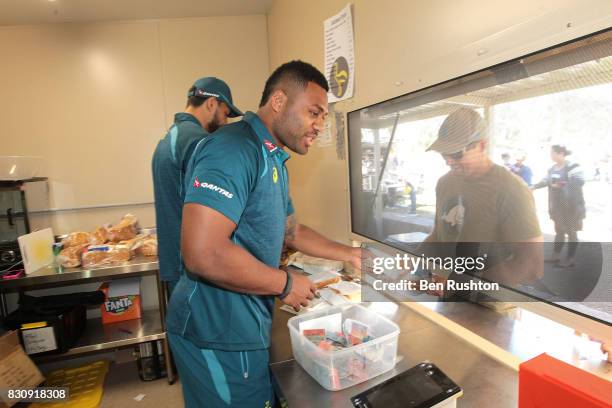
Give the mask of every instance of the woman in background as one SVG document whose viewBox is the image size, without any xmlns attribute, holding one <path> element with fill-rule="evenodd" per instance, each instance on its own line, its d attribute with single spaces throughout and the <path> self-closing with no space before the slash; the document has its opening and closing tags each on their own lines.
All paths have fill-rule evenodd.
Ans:
<svg viewBox="0 0 612 408">
<path fill-rule="evenodd" d="M 579 164 L 571 162 L 565 159 L 572 152 L 562 145 L 552 145 L 551 150 L 551 158 L 555 164 L 548 171 L 547 177 L 532 187 L 534 189 L 548 187 L 549 197 L 549 214 L 555 225 L 555 238 L 553 256 L 545 261 L 554 262 L 561 267 L 569 267 L 574 265 L 578 244 L 577 231 L 582 230 L 582 221 L 585 217 L 586 211 L 583 192 L 584 174 Z M 561 253 L 565 243 L 566 234 L 568 242 L 568 250 L 566 259 L 561 262 Z"/>
</svg>

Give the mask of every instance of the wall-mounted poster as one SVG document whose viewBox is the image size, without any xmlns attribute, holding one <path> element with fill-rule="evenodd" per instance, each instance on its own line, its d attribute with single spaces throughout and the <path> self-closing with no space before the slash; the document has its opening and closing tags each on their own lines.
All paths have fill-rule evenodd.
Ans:
<svg viewBox="0 0 612 408">
<path fill-rule="evenodd" d="M 354 73 L 354 45 L 351 4 L 348 4 L 342 11 L 324 22 L 325 66 L 325 72 L 330 88 L 328 95 L 329 104 L 353 97 Z"/>
</svg>

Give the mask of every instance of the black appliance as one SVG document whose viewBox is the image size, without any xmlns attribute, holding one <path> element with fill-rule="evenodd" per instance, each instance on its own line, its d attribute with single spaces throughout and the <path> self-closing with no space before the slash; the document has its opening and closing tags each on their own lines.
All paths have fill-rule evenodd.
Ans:
<svg viewBox="0 0 612 408">
<path fill-rule="evenodd" d="M 48 185 L 46 176 L 22 180 L 0 180 L 0 271 L 21 268 L 21 256 L 17 240 L 18 237 L 31 232 L 30 216 L 32 211 L 48 209 Z"/>
</svg>

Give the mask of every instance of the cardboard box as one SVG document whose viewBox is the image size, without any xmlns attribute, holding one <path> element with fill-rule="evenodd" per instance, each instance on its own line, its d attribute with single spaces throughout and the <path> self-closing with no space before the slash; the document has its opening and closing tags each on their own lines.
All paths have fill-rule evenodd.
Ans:
<svg viewBox="0 0 612 408">
<path fill-rule="evenodd" d="M 13 331 L 6 334 L 0 338 L 0 389 L 35 388 L 44 381 L 44 378 L 39 370 L 29 357 L 25 353 L 20 344 L 19 335 L 17 331 Z M 0 408 L 9 407 L 16 403 L 17 401 L 5 399 L 5 396 L 0 396 Z"/>
<path fill-rule="evenodd" d="M 109 283 L 104 283 L 99 289 L 105 293 L 105 301 L 101 306 L 102 322 L 106 324 L 141 318 L 140 277 L 133 279 L 124 279 L 113 281 Z"/>
</svg>

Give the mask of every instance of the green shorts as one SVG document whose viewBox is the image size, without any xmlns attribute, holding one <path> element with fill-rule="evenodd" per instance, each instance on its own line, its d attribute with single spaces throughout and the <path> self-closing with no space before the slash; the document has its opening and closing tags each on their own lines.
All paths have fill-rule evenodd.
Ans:
<svg viewBox="0 0 612 408">
<path fill-rule="evenodd" d="M 269 353 L 268 349 L 241 351 L 226 351 L 197 348 L 193 343 L 181 336 L 171 333 L 167 333 L 182 386 L 184 399 L 186 408 L 248 407 L 259 408 L 273 408 L 275 400 L 273 388 L 271 382 L 269 364 Z"/>
</svg>

